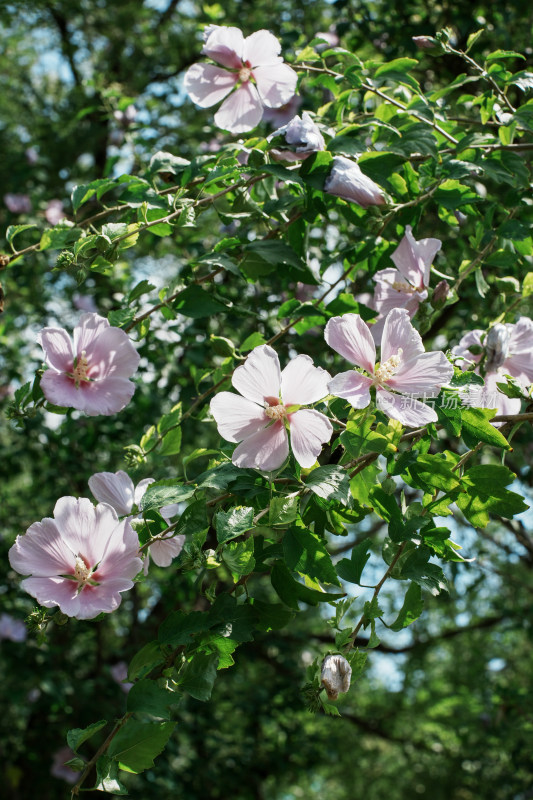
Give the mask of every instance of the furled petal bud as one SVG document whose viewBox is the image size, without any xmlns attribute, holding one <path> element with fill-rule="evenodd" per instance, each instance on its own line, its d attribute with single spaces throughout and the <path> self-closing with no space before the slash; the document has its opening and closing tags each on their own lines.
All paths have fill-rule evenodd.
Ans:
<svg viewBox="0 0 533 800">
<path fill-rule="evenodd" d="M 318 127 L 307 112 L 303 112 L 302 117 L 297 115 L 286 125 L 280 128 L 268 137 L 268 142 L 277 137 L 284 137 L 285 142 L 270 152 L 276 160 L 300 161 L 305 159 L 314 152 L 325 149 L 325 141 Z"/>
<path fill-rule="evenodd" d="M 338 156 L 333 159 L 333 165 L 330 173 L 324 184 L 324 190 L 345 200 L 356 203 L 365 209 L 371 205 L 381 205 L 385 203 L 385 198 L 379 186 L 362 172 L 357 164 L 342 156 Z"/>
<path fill-rule="evenodd" d="M 321 673 L 321 682 L 326 690 L 327 695 L 330 700 L 336 700 L 339 693 L 345 693 L 349 691 L 352 671 L 349 662 L 341 654 L 327 655 L 322 664 Z"/>
<path fill-rule="evenodd" d="M 446 301 L 448 297 L 450 290 L 449 283 L 445 280 L 441 280 L 437 285 L 434 290 L 431 300 L 431 304 L 433 308 L 438 309 L 442 308 Z"/>
<path fill-rule="evenodd" d="M 487 372 L 494 372 L 500 367 L 508 356 L 509 350 L 510 331 L 508 326 L 498 323 L 491 328 L 487 335 L 485 344 L 486 352 L 486 361 L 485 366 Z"/>
</svg>

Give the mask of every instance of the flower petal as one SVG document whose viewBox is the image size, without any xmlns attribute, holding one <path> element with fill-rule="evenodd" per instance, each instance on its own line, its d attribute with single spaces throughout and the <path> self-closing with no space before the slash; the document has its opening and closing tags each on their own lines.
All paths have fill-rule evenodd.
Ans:
<svg viewBox="0 0 533 800">
<path fill-rule="evenodd" d="M 107 472 L 101 472 L 93 474 L 88 481 L 89 487 L 93 495 L 98 502 L 108 504 L 121 516 L 129 514 L 132 508 L 134 500 L 134 486 L 133 482 L 127 473 L 121 470 L 115 473 Z"/>
<path fill-rule="evenodd" d="M 311 409 L 302 409 L 290 415 L 290 429 L 291 447 L 296 460 L 302 468 L 309 468 L 315 463 L 322 449 L 323 444 L 329 441 L 333 432 L 333 428 L 328 418 L 319 412 Z"/>
<path fill-rule="evenodd" d="M 168 539 L 164 539 L 154 542 L 150 547 L 150 555 L 155 564 L 161 567 L 166 567 L 170 565 L 173 559 L 177 557 L 182 551 L 185 540 L 185 535 L 179 535 Z"/>
<path fill-rule="evenodd" d="M 350 202 L 354 202 L 365 209 L 370 205 L 380 205 L 385 203 L 385 198 L 379 186 L 361 171 L 360 167 L 355 163 L 342 156 L 336 156 L 333 160 L 331 171 L 324 184 L 324 191 Z"/>
<path fill-rule="evenodd" d="M 402 360 L 407 361 L 424 352 L 424 346 L 420 335 L 413 326 L 410 321 L 409 314 L 406 309 L 394 309 L 389 312 L 385 321 L 381 345 L 381 363 L 389 360 L 393 355 L 397 355 L 400 349 L 402 350 Z"/>
<path fill-rule="evenodd" d="M 31 577 L 27 578 L 21 582 L 21 588 L 37 600 L 40 605 L 48 608 L 59 606 L 62 612 L 69 616 L 76 616 L 80 607 L 80 596 L 77 594 L 78 582 L 64 578 L 51 577 Z"/>
<path fill-rule="evenodd" d="M 376 356 L 376 348 L 369 328 L 358 314 L 347 314 L 329 319 L 324 334 L 327 344 L 351 363 L 363 368 L 373 374 Z"/>
<path fill-rule="evenodd" d="M 227 26 L 214 26 L 205 42 L 202 53 L 217 62 L 230 69 L 238 69 L 242 66 L 244 41 L 245 41 L 241 30 L 235 27 Z"/>
<path fill-rule="evenodd" d="M 272 65 L 281 60 L 279 54 L 281 51 L 281 43 L 271 32 L 261 29 L 246 37 L 242 51 L 243 61 L 249 61 L 253 67 L 264 65 Z"/>
<path fill-rule="evenodd" d="M 386 316 L 388 312 L 395 308 L 407 308 L 410 318 L 414 315 L 420 303 L 427 299 L 427 291 L 416 291 L 403 277 L 397 270 L 391 268 L 382 270 L 376 273 L 374 277 L 376 284 L 374 295 L 374 307 L 381 315 Z"/>
<path fill-rule="evenodd" d="M 357 409 L 365 408 L 370 402 L 370 388 L 372 384 L 371 379 L 355 371 L 346 371 L 335 376 L 328 386 L 330 394 L 348 400 L 351 405 Z"/>
<path fill-rule="evenodd" d="M 17 537 L 8 554 L 10 565 L 18 572 L 23 575 L 31 575 L 43 577 L 55 576 L 74 573 L 75 554 L 63 538 L 54 520 L 50 518 L 45 518 L 40 522 L 36 522 L 29 527 L 25 535 Z"/>
<path fill-rule="evenodd" d="M 193 102 L 202 108 L 208 108 L 222 101 L 234 87 L 238 80 L 238 74 L 229 72 L 226 70 L 211 64 L 195 64 L 188 69 L 184 78 L 184 88 Z"/>
<path fill-rule="evenodd" d="M 37 335 L 37 341 L 43 348 L 47 365 L 60 372 L 72 371 L 73 367 L 73 348 L 71 338 L 64 329 L 56 328 L 45 328 Z"/>
<path fill-rule="evenodd" d="M 229 442 L 239 442 L 266 427 L 270 420 L 266 415 L 263 407 L 245 397 L 229 392 L 221 392 L 212 399 L 210 406 L 211 412 L 217 424 L 220 435 Z"/>
<path fill-rule="evenodd" d="M 93 567 L 102 560 L 108 546 L 109 538 L 112 532 L 119 523 L 115 510 L 110 505 L 102 504 L 95 507 L 89 499 L 83 498 L 66 497 L 59 498 L 54 508 L 54 517 L 57 528 L 65 543 L 71 550 L 75 556 L 80 555 L 87 561 L 89 566 Z"/>
<path fill-rule="evenodd" d="M 140 502 L 146 491 L 149 486 L 150 485 L 155 482 L 155 478 L 147 478 L 140 481 L 135 488 L 134 493 L 134 501 L 135 505 L 139 506 Z"/>
<path fill-rule="evenodd" d="M 511 328 L 509 343 L 509 354 L 502 366 L 504 370 L 518 379 L 522 378 L 527 383 L 533 382 L 533 322 L 530 318 L 521 317 L 516 324 L 508 326 Z"/>
<path fill-rule="evenodd" d="M 464 369 L 468 368 L 468 363 L 473 362 L 478 363 L 482 357 L 481 353 L 476 355 L 472 354 L 469 349 L 471 345 L 481 346 L 481 336 L 484 332 L 480 329 L 474 329 L 463 336 L 460 341 L 459 344 L 452 348 L 452 354 L 460 358 L 467 359 L 467 362 L 461 364 L 460 366 Z"/>
<path fill-rule="evenodd" d="M 430 268 L 436 254 L 441 249 L 442 243 L 439 239 L 430 238 L 416 241 L 413 235 L 411 226 L 407 224 L 404 236 L 390 258 L 405 278 L 414 286 L 419 289 L 429 286 Z"/>
<path fill-rule="evenodd" d="M 253 74 L 262 103 L 266 106 L 272 108 L 276 108 L 288 103 L 295 94 L 298 77 L 296 72 L 288 65 L 283 63 L 273 65 L 254 67 Z"/>
<path fill-rule="evenodd" d="M 253 349 L 243 365 L 239 366 L 235 371 L 232 378 L 232 383 L 235 389 L 246 398 L 264 406 L 265 398 L 270 397 L 278 398 L 280 394 L 281 378 L 281 373 L 279 361 L 276 351 L 268 345 L 262 345 Z"/>
<path fill-rule="evenodd" d="M 405 426 L 414 428 L 428 424 L 432 422 L 436 422 L 438 418 L 436 412 L 427 405 L 409 396 L 396 395 L 378 388 L 376 395 L 376 404 L 378 408 L 390 417 L 397 420 Z"/>
<path fill-rule="evenodd" d="M 63 373 L 56 372 L 52 369 L 48 369 L 42 376 L 40 382 L 40 386 L 47 401 L 58 406 L 69 407 L 84 410 L 85 406 L 85 401 L 83 397 L 80 388 L 76 388 L 74 380 Z"/>
<path fill-rule="evenodd" d="M 234 134 L 250 131 L 258 125 L 263 115 L 263 107 L 257 89 L 249 81 L 242 85 L 226 99 L 214 117 L 215 125 Z"/>
<path fill-rule="evenodd" d="M 442 387 L 450 381 L 454 374 L 453 367 L 447 359 L 444 353 L 439 351 L 433 351 L 425 353 L 421 353 L 407 361 L 402 361 L 396 373 L 386 381 L 387 385 L 397 391 L 419 396 L 423 395 L 436 397 Z"/>
<path fill-rule="evenodd" d="M 311 358 L 306 355 L 298 355 L 290 361 L 281 373 L 281 396 L 285 406 L 309 404 L 315 403 L 328 395 L 328 383 L 331 379 L 331 375 L 320 367 L 315 367 Z"/>
<path fill-rule="evenodd" d="M 232 461 L 236 466 L 244 468 L 254 468 L 266 472 L 274 471 L 283 465 L 289 454 L 288 436 L 284 425 L 280 420 L 272 425 L 252 435 L 239 444 L 233 454 Z"/>
<path fill-rule="evenodd" d="M 140 356 L 126 333 L 121 329 L 114 327 L 109 327 L 101 331 L 98 336 L 94 337 L 90 344 L 85 348 L 88 365 L 87 376 L 92 379 L 103 378 L 109 376 L 127 378 L 131 377 L 136 371 L 140 360 Z M 80 355 L 82 350 L 77 350 L 76 355 Z"/>
<path fill-rule="evenodd" d="M 125 378 L 111 376 L 92 382 L 83 382 L 80 386 L 80 394 L 82 398 L 75 407 L 86 412 L 90 416 L 101 415 L 111 415 L 119 412 L 128 404 L 135 391 L 135 384 Z"/>
<path fill-rule="evenodd" d="M 96 313 L 85 313 L 80 318 L 73 332 L 74 348 L 74 354 L 79 355 L 83 350 L 88 351 L 93 342 L 101 335 L 104 330 L 110 327 L 108 320 Z"/>
</svg>

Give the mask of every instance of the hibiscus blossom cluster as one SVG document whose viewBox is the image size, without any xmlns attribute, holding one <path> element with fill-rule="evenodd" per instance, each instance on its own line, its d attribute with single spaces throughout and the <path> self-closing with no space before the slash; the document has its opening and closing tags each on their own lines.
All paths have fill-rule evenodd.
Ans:
<svg viewBox="0 0 533 800">
<path fill-rule="evenodd" d="M 377 408 L 410 428 L 437 421 L 436 411 L 418 398 L 435 397 L 453 376 L 453 368 L 442 351 L 425 352 L 421 337 L 411 323 L 406 309 L 393 309 L 386 317 L 381 344 L 381 361 L 376 364 L 376 347 L 370 329 L 357 313 L 331 318 L 325 329 L 325 342 L 357 368 L 332 377 L 305 355 L 297 355 L 281 372 L 278 356 L 270 346 L 262 345 L 254 349 L 244 364 L 236 369 L 232 378 L 233 387 L 240 393 L 221 392 L 211 402 L 211 411 L 222 437 L 237 444 L 232 459 L 236 466 L 254 468 L 267 472 L 279 469 L 289 457 L 289 440 L 295 460 L 302 468 L 310 468 L 315 464 L 324 444 L 330 440 L 334 428 L 325 414 L 315 409 L 302 407 L 320 402 L 330 395 L 345 399 L 356 409 L 366 408 L 371 402 L 371 389 L 375 388 Z"/>
<path fill-rule="evenodd" d="M 521 402 L 520 398 L 510 398 L 499 390 L 498 383 L 506 384 L 506 375 L 511 376 L 526 391 L 533 381 L 533 320 L 522 316 L 516 324 L 497 323 L 487 332 L 477 329 L 468 332 L 452 350 L 464 370 L 474 366 L 475 373 L 484 375 L 484 386 L 471 386 L 466 390 L 465 400 L 468 404 L 488 408 L 496 408 L 500 414 L 517 414 L 520 410 Z"/>
</svg>

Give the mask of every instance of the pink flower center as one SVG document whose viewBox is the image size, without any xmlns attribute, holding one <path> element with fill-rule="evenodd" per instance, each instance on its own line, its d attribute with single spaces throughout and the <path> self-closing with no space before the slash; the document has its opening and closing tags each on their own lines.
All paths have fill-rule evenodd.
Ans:
<svg viewBox="0 0 533 800">
<path fill-rule="evenodd" d="M 74 361 L 73 365 L 73 369 L 72 376 L 75 382 L 76 388 L 79 388 L 80 383 L 83 381 L 89 381 L 90 379 L 87 374 L 88 367 L 88 363 L 85 349 L 78 358 Z"/>
<path fill-rule="evenodd" d="M 285 406 L 280 402 L 279 398 L 271 397 L 265 397 L 266 406 L 265 409 L 265 413 L 269 419 L 274 420 L 280 420 L 287 416 L 287 412 Z"/>
<path fill-rule="evenodd" d="M 239 79 L 243 84 L 249 81 L 252 74 L 252 68 L 248 65 L 244 65 L 239 71 Z"/>
<path fill-rule="evenodd" d="M 415 287 L 410 284 L 406 282 L 395 281 L 391 284 L 393 289 L 399 292 L 406 293 L 413 293 L 417 291 Z"/>
<path fill-rule="evenodd" d="M 75 559 L 74 576 L 78 582 L 81 590 L 89 580 L 91 573 L 91 569 L 87 565 L 83 557 L 79 555 Z"/>
<path fill-rule="evenodd" d="M 399 348 L 398 353 L 390 357 L 387 361 L 383 362 L 375 369 L 373 383 L 375 385 L 381 385 L 393 377 L 401 362 L 401 357 L 403 352 L 402 348 Z"/>
</svg>

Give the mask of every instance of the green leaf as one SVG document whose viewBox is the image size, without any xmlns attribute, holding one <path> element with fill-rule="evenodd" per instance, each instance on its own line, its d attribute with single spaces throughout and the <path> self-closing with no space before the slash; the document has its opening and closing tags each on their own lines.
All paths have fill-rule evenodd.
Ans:
<svg viewBox="0 0 533 800">
<path fill-rule="evenodd" d="M 195 319 L 199 318 L 208 317 L 218 313 L 227 311 L 226 307 L 209 293 L 197 285 L 192 285 L 181 291 L 172 304 L 174 310 L 184 315 Z"/>
<path fill-rule="evenodd" d="M 250 574 L 253 570 L 255 566 L 255 560 L 253 555 L 254 549 L 254 538 L 250 538 L 242 542 L 229 542 L 224 548 L 222 552 L 222 558 L 224 562 L 230 570 L 235 581 L 237 581 L 241 576 Z"/>
<path fill-rule="evenodd" d="M 340 586 L 331 558 L 323 542 L 309 530 L 297 527 L 293 527 L 287 531 L 283 540 L 283 549 L 287 566 L 292 570 L 323 582 Z"/>
<path fill-rule="evenodd" d="M 389 626 L 391 630 L 398 631 L 406 627 L 416 620 L 422 612 L 424 605 L 420 585 L 413 581 L 409 587 L 405 596 L 404 602 L 396 620 Z"/>
<path fill-rule="evenodd" d="M 336 566 L 338 575 L 342 579 L 355 584 L 360 584 L 362 573 L 365 566 L 370 557 L 371 553 L 369 552 L 371 544 L 371 540 L 367 538 L 352 549 L 351 559 L 342 559 Z"/>
<path fill-rule="evenodd" d="M 284 605 L 269 603 L 253 598 L 253 608 L 257 616 L 257 628 L 264 631 L 278 630 L 286 626 L 294 616 L 294 612 L 289 609 Z"/>
<path fill-rule="evenodd" d="M 81 234 L 81 229 L 75 227 L 71 224 L 67 225 L 61 224 L 43 232 L 38 248 L 42 251 L 49 249 L 62 249 L 77 241 Z"/>
<path fill-rule="evenodd" d="M 131 308 L 124 308 L 108 312 L 108 319 L 111 326 L 120 328 L 124 327 L 132 322 L 135 316 L 135 310 Z"/>
<path fill-rule="evenodd" d="M 343 468 L 333 465 L 326 465 L 314 469 L 307 477 L 305 484 L 313 493 L 327 500 L 337 500 L 343 504 L 348 505 L 350 498 L 350 486 L 348 476 Z"/>
<path fill-rule="evenodd" d="M 165 719 L 170 719 L 170 715 L 167 706 L 177 701 L 171 692 L 160 687 L 154 680 L 143 679 L 133 685 L 128 694 L 127 701 L 127 710 L 130 712 L 141 712 Z"/>
<path fill-rule="evenodd" d="M 181 452 L 182 432 L 181 427 L 176 427 L 164 435 L 163 440 L 159 448 L 159 454 L 162 456 L 169 456 L 178 454 Z"/>
<path fill-rule="evenodd" d="M 465 51 L 467 54 L 469 51 L 483 34 L 486 30 L 483 28 L 474 32 L 468 36 Z"/>
<path fill-rule="evenodd" d="M 70 748 L 75 752 L 77 752 L 78 748 L 86 741 L 92 737 L 97 732 L 107 725 L 107 720 L 101 720 L 94 723 L 83 729 L 71 729 L 67 734 L 67 742 Z"/>
<path fill-rule="evenodd" d="M 460 480 L 457 473 L 453 472 L 450 463 L 446 461 L 442 454 L 418 455 L 416 462 L 409 467 L 409 472 L 414 479 L 416 485 L 426 491 L 437 489 L 446 492 L 450 491 L 460 486 Z"/>
<path fill-rule="evenodd" d="M 221 511 L 215 515 L 215 525 L 217 533 L 217 539 L 219 543 L 223 543 L 229 540 L 242 535 L 253 527 L 253 521 L 254 513 L 253 508 L 249 507 L 238 506 L 231 509 L 227 512 Z"/>
<path fill-rule="evenodd" d="M 407 74 L 409 70 L 418 65 L 418 60 L 404 57 L 398 58 L 384 64 L 377 69 L 374 76 L 376 79 L 391 80 L 405 84 L 416 90 L 419 90 L 419 84 L 413 77 Z"/>
<path fill-rule="evenodd" d="M 159 509 L 166 505 L 182 502 L 192 497 L 195 491 L 195 487 L 180 485 L 171 479 L 157 482 L 150 485 L 141 500 L 139 507 L 142 512 L 146 512 L 153 509 Z"/>
<path fill-rule="evenodd" d="M 13 243 L 14 240 L 17 235 L 27 230 L 33 229 L 37 227 L 35 224 L 24 224 L 20 225 L 11 225 L 7 227 L 6 234 L 6 238 L 7 242 L 11 245 L 12 249 L 15 250 Z"/>
<path fill-rule="evenodd" d="M 516 514 L 523 512 L 529 508 L 520 495 L 505 488 L 515 477 L 513 473 L 505 467 L 500 465 L 477 465 L 469 469 L 463 476 L 463 487 L 467 490 L 457 498 L 456 503 L 470 523 L 476 527 L 485 528 L 489 521 L 489 514 L 495 514 L 510 519 Z"/>
<path fill-rule="evenodd" d="M 276 561 L 272 569 L 271 576 L 271 582 L 273 587 L 282 601 L 287 605 L 299 611 L 299 600 L 314 606 L 319 602 L 331 602 L 344 596 L 344 594 L 337 594 L 322 592 L 310 588 L 300 583 L 294 579 L 284 562 L 280 561 Z"/>
<path fill-rule="evenodd" d="M 299 496 L 279 496 L 273 498 L 270 504 L 269 511 L 269 525 L 287 525 L 295 521 L 297 517 L 299 504 Z"/>
<path fill-rule="evenodd" d="M 180 174 L 182 172 L 190 165 L 190 161 L 187 160 L 164 151 L 157 151 L 151 158 L 149 166 L 149 173 L 153 174 L 159 172 L 170 173 L 174 175 Z"/>
<path fill-rule="evenodd" d="M 99 179 L 85 185 L 78 185 L 73 188 L 71 195 L 71 200 L 74 212 L 76 212 L 81 206 L 95 195 L 99 198 L 109 189 L 115 186 L 116 182 L 114 180 L 106 179 Z"/>
<path fill-rule="evenodd" d="M 132 681 L 145 676 L 155 667 L 164 662 L 164 656 L 157 641 L 151 641 L 133 656 L 128 668 L 128 679 Z"/>
<path fill-rule="evenodd" d="M 364 607 L 364 615 L 367 620 L 373 620 L 382 617 L 384 613 L 379 604 L 378 597 L 373 597 L 371 601 L 365 602 Z"/>
<path fill-rule="evenodd" d="M 128 789 L 119 781 L 118 776 L 119 768 L 117 762 L 113 759 L 106 755 L 102 755 L 96 762 L 96 769 L 97 773 L 96 782 L 94 789 L 100 791 L 116 795 L 128 795 Z"/>
<path fill-rule="evenodd" d="M 452 211 L 463 205 L 475 203 L 480 201 L 480 196 L 472 189 L 468 186 L 462 184 L 457 180 L 445 180 L 438 188 L 433 195 L 434 201 L 439 205 Z"/>
<path fill-rule="evenodd" d="M 497 414 L 496 410 L 483 409 L 471 407 L 467 407 L 461 412 L 463 435 L 466 433 L 471 437 L 471 442 L 466 443 L 471 447 L 475 446 L 479 441 L 507 450 L 511 449 L 509 444 L 505 438 L 496 427 L 490 424 L 490 420 Z"/>
<path fill-rule="evenodd" d="M 410 551 L 402 564 L 401 569 L 401 577 L 413 580 L 434 595 L 438 595 L 442 590 L 447 590 L 447 582 L 444 574 L 441 568 L 436 564 L 428 562 L 432 554 L 428 547 L 420 546 Z"/>
<path fill-rule="evenodd" d="M 193 640 L 192 638 L 194 634 L 207 631 L 211 625 L 211 623 L 206 612 L 195 611 L 187 613 L 180 610 L 172 613 L 164 620 L 159 629 L 158 634 L 159 642 L 164 645 L 169 645 L 173 647 L 177 647 L 181 645 L 189 645 Z"/>
<path fill-rule="evenodd" d="M 533 294 L 533 272 L 528 272 L 523 280 L 522 287 L 522 297 L 525 298 Z"/>
<path fill-rule="evenodd" d="M 249 641 L 253 641 L 253 632 L 255 625 L 255 612 L 252 605 L 248 603 L 238 603 L 233 597 L 225 593 L 218 596 L 215 601 L 209 612 L 209 617 L 212 628 L 216 630 L 221 634 L 239 642 Z"/>
<path fill-rule="evenodd" d="M 351 684 L 358 680 L 364 670 L 368 655 L 367 652 L 357 649 L 353 652 L 349 653 L 346 657 L 352 669 Z"/>
<path fill-rule="evenodd" d="M 141 722 L 131 717 L 118 731 L 111 741 L 108 747 L 108 756 L 119 762 L 120 768 L 133 773 L 139 773 L 153 766 L 154 758 L 162 752 L 175 727 L 175 722 Z"/>
<path fill-rule="evenodd" d="M 151 283 L 147 280 L 142 280 L 130 291 L 128 295 L 127 300 L 128 305 L 132 303 L 137 299 L 145 294 L 150 292 L 156 288 L 155 285 Z"/>
<path fill-rule="evenodd" d="M 179 684 L 181 689 L 189 694 L 196 699 L 202 701 L 206 701 L 210 699 L 214 683 L 216 679 L 219 656 L 217 653 L 208 654 L 198 653 L 193 658 L 187 665 L 181 674 Z"/>
</svg>

